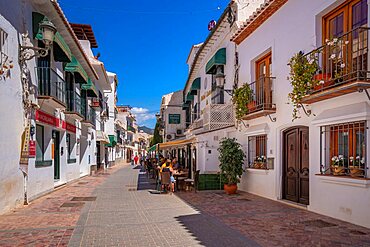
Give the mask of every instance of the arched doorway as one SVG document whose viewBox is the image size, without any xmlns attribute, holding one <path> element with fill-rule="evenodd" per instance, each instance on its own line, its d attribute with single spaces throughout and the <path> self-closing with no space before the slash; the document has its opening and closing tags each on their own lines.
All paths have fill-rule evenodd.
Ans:
<svg viewBox="0 0 370 247">
<path fill-rule="evenodd" d="M 309 203 L 309 131 L 308 127 L 302 126 L 297 126 L 287 130 L 283 132 L 283 191 L 283 199 L 289 200 L 295 202 L 308 205 Z"/>
</svg>

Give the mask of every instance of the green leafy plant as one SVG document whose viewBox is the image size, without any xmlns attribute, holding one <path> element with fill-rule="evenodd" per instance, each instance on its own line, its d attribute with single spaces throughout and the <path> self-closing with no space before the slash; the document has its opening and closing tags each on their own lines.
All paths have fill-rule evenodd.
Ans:
<svg viewBox="0 0 370 247">
<path fill-rule="evenodd" d="M 288 96 L 293 105 L 293 112 L 292 116 L 294 120 L 300 117 L 298 108 L 299 109 L 302 98 L 307 95 L 310 90 L 318 83 L 314 78 L 315 75 L 319 68 L 316 57 L 312 53 L 312 56 L 305 56 L 301 51 L 296 54 L 291 58 L 289 63 L 290 69 L 290 74 L 288 78 L 290 81 L 293 88 L 291 94 L 290 92 Z"/>
<path fill-rule="evenodd" d="M 218 148 L 219 154 L 220 167 L 222 176 L 225 178 L 225 182 L 230 185 L 238 183 L 244 171 L 243 166 L 245 155 L 242 149 L 241 150 L 241 145 L 237 142 L 235 138 L 223 138 L 220 142 L 220 147 Z"/>
<path fill-rule="evenodd" d="M 236 118 L 239 120 L 241 120 L 243 116 L 245 116 L 248 112 L 247 104 L 252 98 L 253 93 L 249 85 L 248 84 L 244 84 L 243 86 L 234 90 L 233 95 L 233 103 L 235 108 L 236 114 Z"/>
</svg>

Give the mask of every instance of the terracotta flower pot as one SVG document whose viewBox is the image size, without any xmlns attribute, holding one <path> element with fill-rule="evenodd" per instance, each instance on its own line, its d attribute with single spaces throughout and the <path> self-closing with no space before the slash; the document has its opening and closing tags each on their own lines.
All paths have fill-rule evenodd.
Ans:
<svg viewBox="0 0 370 247">
<path fill-rule="evenodd" d="M 360 177 L 364 175 L 364 170 L 361 170 L 359 166 L 349 166 L 350 171 L 350 175 L 353 177 Z"/>
<path fill-rule="evenodd" d="M 237 184 L 227 185 L 229 184 L 224 184 L 224 190 L 227 194 L 231 195 L 232 194 L 236 194 L 237 188 Z"/>
<path fill-rule="evenodd" d="M 332 174 L 336 176 L 340 176 L 345 175 L 345 168 L 343 166 L 339 166 L 336 165 L 332 166 L 331 165 L 331 170 Z"/>
<path fill-rule="evenodd" d="M 256 108 L 256 101 L 252 100 L 254 101 L 251 101 L 247 103 L 247 107 L 249 112 L 255 110 Z"/>
<path fill-rule="evenodd" d="M 319 84 L 314 86 L 314 91 L 315 91 L 327 88 L 331 86 L 332 85 L 334 85 L 334 81 L 331 79 L 331 75 L 329 74 L 318 74 L 314 76 L 314 80 L 317 81 L 324 81 L 324 84 Z"/>
</svg>

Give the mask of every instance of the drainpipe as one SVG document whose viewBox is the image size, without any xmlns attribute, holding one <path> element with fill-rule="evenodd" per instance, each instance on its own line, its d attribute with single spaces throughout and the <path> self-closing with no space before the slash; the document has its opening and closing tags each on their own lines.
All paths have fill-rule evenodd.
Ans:
<svg viewBox="0 0 370 247">
<path fill-rule="evenodd" d="M 21 171 L 24 177 L 24 205 L 28 205 L 29 203 L 28 204 L 27 188 L 28 174 L 21 168 L 19 168 Z"/>
</svg>

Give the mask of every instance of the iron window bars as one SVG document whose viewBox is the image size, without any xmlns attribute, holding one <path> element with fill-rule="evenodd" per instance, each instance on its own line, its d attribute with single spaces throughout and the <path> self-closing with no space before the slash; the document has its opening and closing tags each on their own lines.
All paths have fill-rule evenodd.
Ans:
<svg viewBox="0 0 370 247">
<path fill-rule="evenodd" d="M 250 168 L 263 169 L 268 169 L 267 164 L 267 156 L 266 158 L 267 151 L 266 153 L 267 147 L 267 135 L 256 135 L 258 136 L 254 136 L 248 137 L 248 167 Z"/>
<path fill-rule="evenodd" d="M 363 177 L 363 178 L 367 177 L 367 161 L 366 157 L 367 133 L 366 121 L 359 121 L 357 122 L 351 122 L 332 125 L 322 126 L 320 132 L 320 152 L 321 174 L 340 176 Z"/>
</svg>

